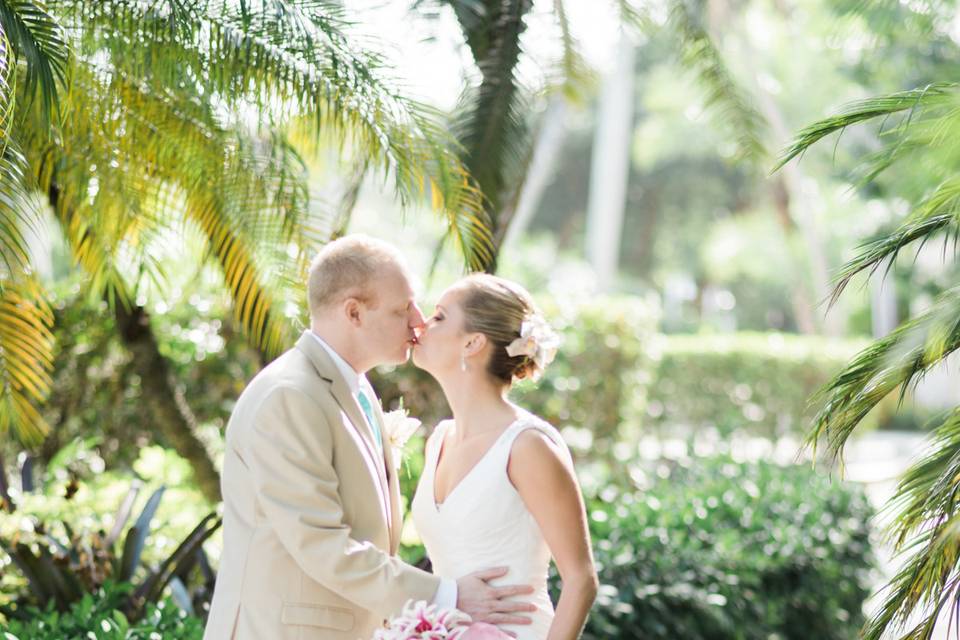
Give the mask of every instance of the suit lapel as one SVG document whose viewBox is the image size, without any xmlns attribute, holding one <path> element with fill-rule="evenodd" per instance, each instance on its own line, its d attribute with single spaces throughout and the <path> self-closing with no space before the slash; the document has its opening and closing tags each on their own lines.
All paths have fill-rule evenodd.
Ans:
<svg viewBox="0 0 960 640">
<path fill-rule="evenodd" d="M 373 441 L 373 436 L 362 411 L 354 395 L 330 356 L 309 331 L 305 331 L 295 346 L 306 355 L 322 378 L 330 382 L 333 396 L 349 420 L 350 425 L 358 435 L 361 445 L 361 452 L 367 460 L 376 485 L 384 501 L 392 505 L 392 500 L 383 457 L 379 453 Z M 393 524 L 384 512 L 391 540 L 393 539 Z M 379 410 L 379 403 L 372 403 L 378 407 L 374 410 Z"/>
<path fill-rule="evenodd" d="M 388 476 L 389 496 L 391 507 L 391 553 L 396 554 L 399 547 L 400 536 L 403 522 L 403 515 L 400 508 L 400 494 L 398 461 L 394 461 L 394 454 L 386 428 L 386 421 L 379 401 L 374 403 L 375 418 L 379 421 L 383 438 L 384 451 L 383 462 Z"/>
</svg>

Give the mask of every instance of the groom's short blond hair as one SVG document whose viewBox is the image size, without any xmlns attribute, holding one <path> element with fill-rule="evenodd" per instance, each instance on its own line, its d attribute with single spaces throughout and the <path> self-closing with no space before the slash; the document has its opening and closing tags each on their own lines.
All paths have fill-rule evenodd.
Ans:
<svg viewBox="0 0 960 640">
<path fill-rule="evenodd" d="M 351 234 L 330 242 L 321 249 L 311 263 L 308 276 L 308 303 L 311 316 L 335 304 L 352 297 L 372 306 L 377 304 L 374 282 L 388 268 L 399 269 L 405 276 L 407 272 L 403 257 L 395 247 L 383 241 L 361 234 Z"/>
</svg>

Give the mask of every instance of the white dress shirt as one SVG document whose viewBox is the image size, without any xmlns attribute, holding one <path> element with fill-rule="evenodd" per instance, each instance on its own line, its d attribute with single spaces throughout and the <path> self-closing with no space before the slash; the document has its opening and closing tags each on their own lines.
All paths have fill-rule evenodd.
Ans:
<svg viewBox="0 0 960 640">
<path fill-rule="evenodd" d="M 362 387 L 371 398 L 377 397 L 365 375 L 357 373 L 348 362 L 339 355 L 334 349 L 315 333 L 311 331 L 313 336 L 329 355 L 344 378 L 352 394 L 356 397 Z M 443 579 L 434 597 L 433 603 L 442 608 L 455 609 L 458 596 L 458 590 L 456 581 L 449 579 Z M 389 496 L 384 496 L 387 521 L 390 522 L 390 511 Z M 380 465 L 385 464 L 383 460 L 379 460 Z"/>
</svg>

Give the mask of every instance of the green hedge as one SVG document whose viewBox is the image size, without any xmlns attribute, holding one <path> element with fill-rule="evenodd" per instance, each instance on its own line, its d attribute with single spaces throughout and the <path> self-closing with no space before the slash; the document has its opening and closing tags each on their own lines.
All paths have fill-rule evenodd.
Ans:
<svg viewBox="0 0 960 640">
<path fill-rule="evenodd" d="M 623 638 L 706 640 L 852 639 L 863 622 L 861 607 L 869 592 L 869 573 L 873 565 L 868 523 L 873 513 L 863 492 L 848 485 L 830 481 L 805 465 L 782 467 L 769 463 L 736 463 L 727 458 L 707 458 L 672 466 L 662 464 L 632 477 L 654 477 L 640 489 L 612 485 L 588 489 L 588 507 L 601 588 L 583 637 L 588 640 Z"/>
<path fill-rule="evenodd" d="M 811 396 L 867 345 L 867 341 L 766 333 L 741 333 L 728 335 L 690 335 L 660 336 L 653 352 L 657 362 L 648 394 L 647 424 L 662 434 L 699 432 L 705 428 L 716 428 L 722 436 L 741 430 L 774 438 L 789 434 L 803 435 L 816 408 L 810 405 Z"/>
<path fill-rule="evenodd" d="M 599 297 L 580 303 L 560 304 L 553 301 L 540 301 L 547 319 L 562 337 L 563 342 L 555 360 L 538 383 L 522 382 L 511 392 L 515 401 L 560 428 L 570 425 L 590 431 L 601 454 L 626 428 L 635 430 L 640 426 L 645 407 L 647 386 L 651 380 L 648 347 L 655 335 L 658 313 L 655 304 L 633 297 Z M 440 388 L 430 376 L 410 365 L 394 369 L 386 369 L 370 376 L 386 408 L 394 408 L 402 397 L 406 407 L 431 429 L 439 419 L 450 416 Z"/>
</svg>

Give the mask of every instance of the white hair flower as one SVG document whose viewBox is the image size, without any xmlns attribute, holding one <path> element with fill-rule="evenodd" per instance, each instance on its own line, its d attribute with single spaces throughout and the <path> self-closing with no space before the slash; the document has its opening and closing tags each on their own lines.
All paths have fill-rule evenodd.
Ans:
<svg viewBox="0 0 960 640">
<path fill-rule="evenodd" d="M 533 315 L 521 324 L 520 337 L 512 341 L 506 348 L 508 355 L 512 357 L 523 355 L 533 360 L 540 372 L 555 358 L 560 342 L 559 337 L 545 321 L 539 315 Z M 539 378 L 539 372 L 535 372 L 534 379 Z"/>
</svg>

